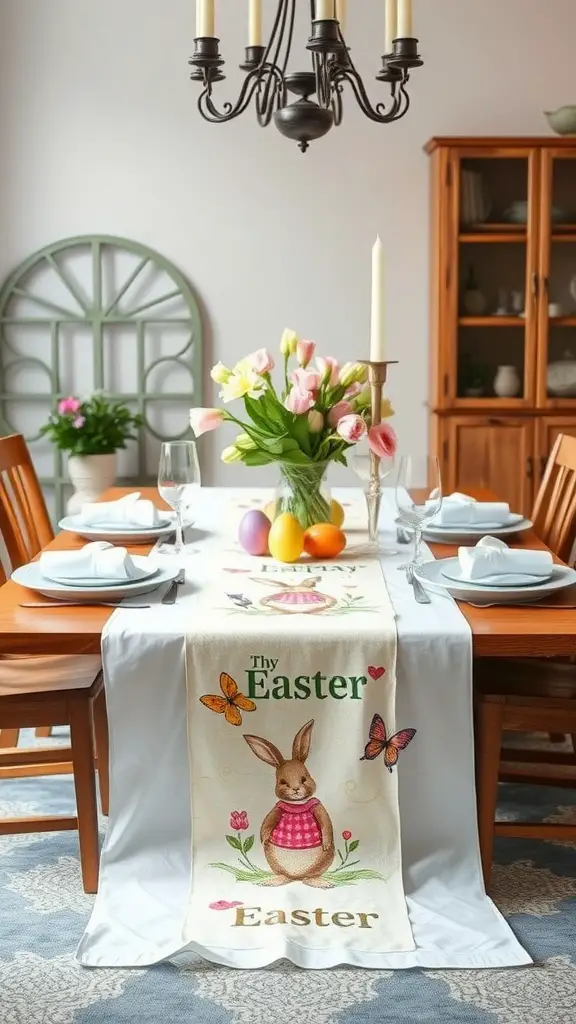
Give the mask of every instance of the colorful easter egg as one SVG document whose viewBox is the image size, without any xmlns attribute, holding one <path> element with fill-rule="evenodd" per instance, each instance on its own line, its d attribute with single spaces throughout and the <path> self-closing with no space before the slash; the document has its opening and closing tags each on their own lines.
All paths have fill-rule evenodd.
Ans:
<svg viewBox="0 0 576 1024">
<path fill-rule="evenodd" d="M 330 520 L 332 524 L 339 528 L 341 528 L 344 522 L 345 514 L 344 510 L 341 504 L 332 498 L 331 503 Z"/>
<path fill-rule="evenodd" d="M 346 545 L 346 535 L 332 523 L 318 523 L 307 529 L 304 536 L 304 549 L 311 557 L 324 559 L 336 557 L 343 551 Z"/>
<path fill-rule="evenodd" d="M 270 554 L 279 561 L 288 563 L 297 561 L 303 551 L 304 543 L 304 533 L 297 519 L 289 513 L 281 513 L 274 521 L 271 526 L 268 541 Z"/>
<path fill-rule="evenodd" d="M 268 518 L 272 523 L 276 516 L 276 511 L 277 503 L 275 500 L 267 503 L 264 508 L 264 513 Z"/>
<path fill-rule="evenodd" d="M 269 553 L 268 544 L 268 539 L 271 528 L 271 524 L 269 518 L 260 510 L 253 509 L 247 512 L 243 517 L 239 526 L 238 538 L 240 543 L 244 550 L 253 555 L 266 555 Z"/>
</svg>

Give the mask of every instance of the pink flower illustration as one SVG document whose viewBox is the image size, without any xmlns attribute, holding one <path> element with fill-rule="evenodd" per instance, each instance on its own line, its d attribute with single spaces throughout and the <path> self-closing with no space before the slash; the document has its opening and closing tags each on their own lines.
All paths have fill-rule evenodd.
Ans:
<svg viewBox="0 0 576 1024">
<path fill-rule="evenodd" d="M 86 421 L 85 422 L 85 417 L 81 415 L 79 415 L 74 419 L 73 423 L 73 427 L 77 429 L 79 429 L 83 427 Z"/>
<path fill-rule="evenodd" d="M 220 911 L 225 910 L 232 909 L 243 905 L 242 901 L 231 901 L 219 900 L 209 904 L 209 909 Z"/>
<path fill-rule="evenodd" d="M 357 443 L 366 433 L 366 425 L 362 417 L 358 415 L 347 415 L 340 419 L 337 425 L 337 433 L 347 442 L 353 444 Z"/>
<path fill-rule="evenodd" d="M 397 449 L 397 436 L 393 428 L 385 423 L 371 427 L 368 432 L 368 440 L 371 451 L 377 456 L 381 458 L 389 458 L 393 457 Z"/>
<path fill-rule="evenodd" d="M 271 356 L 265 348 L 261 348 L 253 353 L 248 357 L 249 362 L 253 371 L 260 375 L 270 372 L 274 367 L 274 361 Z"/>
<path fill-rule="evenodd" d="M 249 829 L 249 824 L 247 811 L 232 811 L 230 815 L 230 828 L 236 831 L 243 831 Z"/>
<path fill-rule="evenodd" d="M 352 833 L 348 830 L 344 830 L 342 833 L 342 838 L 347 841 L 351 839 L 352 837 Z"/>
<path fill-rule="evenodd" d="M 300 415 L 306 413 L 313 407 L 315 399 L 313 392 L 294 386 L 288 394 L 284 403 L 287 410 L 295 414 Z"/>
<path fill-rule="evenodd" d="M 81 401 L 73 396 L 69 396 L 58 403 L 58 413 L 62 415 L 74 414 L 77 413 L 81 406 Z"/>
</svg>

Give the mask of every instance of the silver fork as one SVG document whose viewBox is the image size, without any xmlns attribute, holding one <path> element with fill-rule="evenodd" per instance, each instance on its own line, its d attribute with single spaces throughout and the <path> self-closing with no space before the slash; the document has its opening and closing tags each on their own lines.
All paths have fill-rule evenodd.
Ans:
<svg viewBox="0 0 576 1024">
<path fill-rule="evenodd" d="M 409 584 L 412 586 L 415 600 L 420 604 L 431 604 L 431 599 L 415 576 L 413 566 L 409 565 L 406 570 L 407 579 Z"/>
</svg>

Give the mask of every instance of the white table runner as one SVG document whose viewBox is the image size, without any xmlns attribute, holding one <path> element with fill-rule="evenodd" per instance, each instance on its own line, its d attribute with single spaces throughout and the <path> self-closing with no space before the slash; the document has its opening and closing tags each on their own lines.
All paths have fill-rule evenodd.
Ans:
<svg viewBox="0 0 576 1024">
<path fill-rule="evenodd" d="M 217 558 L 227 531 L 230 538 L 232 504 L 249 504 L 255 492 L 203 491 L 196 541 L 189 550 L 190 583 L 176 606 L 113 615 L 102 643 L 111 735 L 111 785 L 109 831 L 103 853 L 100 886 L 92 917 L 78 949 L 79 962 L 93 966 L 140 966 L 157 962 L 187 948 L 207 954 L 195 940 L 186 947 L 184 932 L 190 888 L 192 826 L 186 725 L 185 636 L 192 616 L 202 608 L 203 581 L 198 578 L 200 565 L 209 563 L 196 553 Z M 417 605 L 398 566 L 406 553 L 383 561 L 388 591 L 395 611 L 398 636 L 396 722 L 419 730 L 398 769 L 404 889 L 415 949 L 349 952 L 345 962 L 374 968 L 514 966 L 532 962 L 483 890 L 478 851 L 472 754 L 471 645 L 468 625 L 453 601 L 435 595 L 430 606 Z M 314 952 L 314 967 L 330 967 L 343 960 L 327 946 Z M 279 954 L 261 947 L 251 966 L 264 966 Z M 220 963 L 232 963 L 225 949 L 211 949 L 209 958 Z M 289 951 L 291 959 L 302 966 L 312 966 L 296 946 Z M 391 525 L 394 513 L 392 503 L 382 511 L 384 520 Z M 358 492 L 343 492 L 336 495 L 345 502 Z"/>
</svg>

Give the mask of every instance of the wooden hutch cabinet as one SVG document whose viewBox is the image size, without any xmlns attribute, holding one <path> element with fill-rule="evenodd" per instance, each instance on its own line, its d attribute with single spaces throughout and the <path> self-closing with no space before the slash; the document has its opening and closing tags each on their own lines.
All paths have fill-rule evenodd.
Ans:
<svg viewBox="0 0 576 1024">
<path fill-rule="evenodd" d="M 430 450 L 440 458 L 445 493 L 475 485 L 488 487 L 510 502 L 514 510 L 529 514 L 551 448 L 559 431 L 576 435 L 576 138 L 434 138 L 425 147 L 431 159 L 432 244 Z"/>
</svg>

